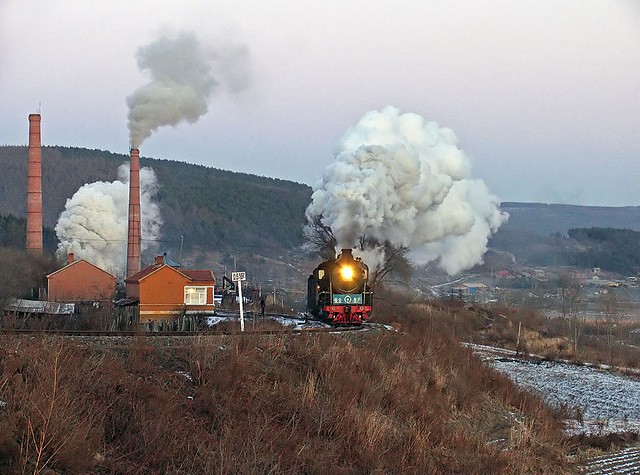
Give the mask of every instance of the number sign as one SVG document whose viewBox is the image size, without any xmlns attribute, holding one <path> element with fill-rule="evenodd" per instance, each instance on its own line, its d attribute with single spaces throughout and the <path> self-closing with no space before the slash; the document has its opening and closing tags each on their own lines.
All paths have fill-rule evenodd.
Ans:
<svg viewBox="0 0 640 475">
<path fill-rule="evenodd" d="M 363 304 L 363 299 L 362 294 L 333 294 L 333 304 L 337 305 L 352 304 Z"/>
</svg>

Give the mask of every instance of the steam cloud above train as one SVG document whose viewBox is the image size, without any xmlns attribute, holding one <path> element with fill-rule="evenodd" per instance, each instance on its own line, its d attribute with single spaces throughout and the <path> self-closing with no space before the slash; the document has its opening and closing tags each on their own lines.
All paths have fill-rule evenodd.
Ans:
<svg viewBox="0 0 640 475">
<path fill-rule="evenodd" d="M 372 111 L 365 114 L 357 125 L 348 130 L 338 144 L 335 159 L 326 169 L 319 184 L 314 187 L 312 202 L 307 209 L 308 219 L 321 215 L 323 224 L 331 228 L 337 240 L 337 249 L 356 247 L 358 237 L 366 235 L 380 241 L 408 247 L 410 259 L 419 264 L 435 261 L 438 266 L 450 274 L 456 274 L 481 262 L 490 237 L 509 216 L 499 210 L 499 199 L 491 193 L 482 180 L 471 178 L 471 165 L 469 159 L 457 146 L 457 138 L 452 130 L 427 121 L 417 114 L 400 112 L 397 108 L 387 107 L 380 111 Z M 369 265 L 374 267 L 381 258 L 381 250 L 358 251 Z"/>
</svg>

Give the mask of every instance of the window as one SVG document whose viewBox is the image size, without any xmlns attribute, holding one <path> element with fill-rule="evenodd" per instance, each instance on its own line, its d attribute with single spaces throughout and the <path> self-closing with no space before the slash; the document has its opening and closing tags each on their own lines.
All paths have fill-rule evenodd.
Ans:
<svg viewBox="0 0 640 475">
<path fill-rule="evenodd" d="M 206 305 L 207 295 L 207 287 L 203 286 L 185 286 L 185 296 L 184 301 L 185 305 Z"/>
</svg>

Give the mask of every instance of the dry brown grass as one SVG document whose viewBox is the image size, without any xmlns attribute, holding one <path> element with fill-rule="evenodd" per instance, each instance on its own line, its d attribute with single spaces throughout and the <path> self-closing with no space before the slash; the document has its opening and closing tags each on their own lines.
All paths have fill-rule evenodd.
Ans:
<svg viewBox="0 0 640 475">
<path fill-rule="evenodd" d="M 451 318 L 444 322 L 444 331 L 466 341 L 517 349 L 525 353 L 532 353 L 551 359 L 562 359 L 605 364 L 620 368 L 640 368 L 640 336 L 631 332 L 637 328 L 637 323 L 618 322 L 612 330 L 609 339 L 609 328 L 605 322 L 591 321 L 578 321 L 560 318 L 546 319 L 533 310 L 522 310 L 508 307 L 487 309 L 468 307 L 461 310 L 459 303 L 454 303 L 448 312 L 457 318 Z M 440 307 L 444 312 L 450 303 L 441 301 Z M 576 346 L 576 325 L 578 325 L 578 338 Z M 519 328 L 520 336 L 518 341 Z"/>
<path fill-rule="evenodd" d="M 564 459 L 560 427 L 557 417 L 535 397 L 514 387 L 508 379 L 489 369 L 453 338 L 452 321 L 460 322 L 454 333 L 468 332 L 483 324 L 484 316 L 457 307 L 455 317 L 450 310 L 436 306 L 403 307 L 391 318 L 402 331 L 378 334 L 334 335 L 324 334 L 202 337 L 185 346 L 160 349 L 141 337 L 126 349 L 81 349 L 55 337 L 31 339 L 3 336 L 0 354 L 0 407 L 0 471 L 8 472 L 193 473 L 561 473 L 572 470 Z"/>
</svg>

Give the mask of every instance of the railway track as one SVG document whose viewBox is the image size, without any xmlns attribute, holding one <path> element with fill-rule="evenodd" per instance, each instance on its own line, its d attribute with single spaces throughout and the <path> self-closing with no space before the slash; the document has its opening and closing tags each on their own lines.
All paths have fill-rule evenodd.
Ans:
<svg viewBox="0 0 640 475">
<path fill-rule="evenodd" d="M 213 336 L 230 335 L 239 336 L 289 334 L 299 334 L 307 332 L 329 332 L 327 333 L 356 330 L 363 330 L 354 328 L 311 328 L 304 330 L 253 330 L 242 332 L 225 332 L 213 330 L 189 331 L 108 331 L 86 330 L 25 329 L 1 329 L 0 333 L 6 335 L 44 335 L 90 337 L 144 337 L 148 338 L 161 337 L 202 336 Z"/>
<path fill-rule="evenodd" d="M 369 331 L 375 328 L 389 329 L 382 325 L 365 323 L 357 326 L 322 327 L 313 327 L 300 329 L 283 327 L 282 329 L 256 330 L 252 329 L 244 332 L 236 331 L 222 331 L 214 326 L 192 331 L 142 331 L 138 330 L 124 331 L 90 330 L 41 329 L 0 329 L 0 334 L 5 335 L 52 335 L 64 337 L 137 337 L 148 338 L 171 337 L 227 336 L 231 335 L 241 337 L 260 335 L 291 335 L 307 333 L 336 333 L 356 331 Z"/>
</svg>

